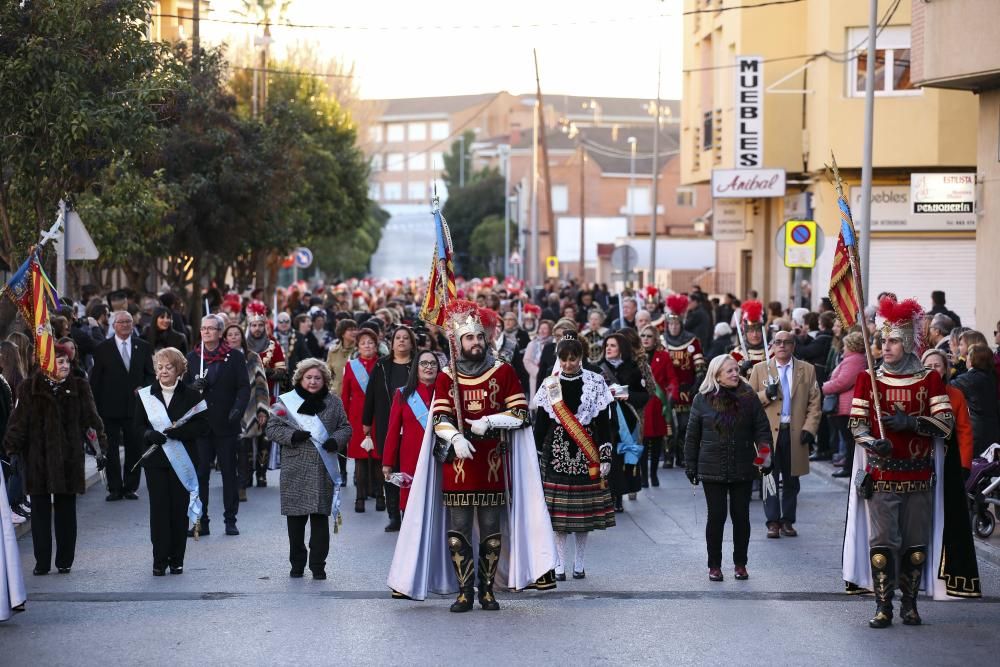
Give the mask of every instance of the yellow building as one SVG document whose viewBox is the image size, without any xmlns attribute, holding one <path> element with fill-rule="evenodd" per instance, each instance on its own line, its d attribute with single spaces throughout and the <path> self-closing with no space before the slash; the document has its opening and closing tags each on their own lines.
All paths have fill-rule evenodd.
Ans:
<svg viewBox="0 0 1000 667">
<path fill-rule="evenodd" d="M 167 42 L 186 41 L 191 39 L 193 27 L 193 7 L 195 0 L 157 0 L 152 4 L 149 36 L 152 41 L 163 41 Z M 203 16 L 209 9 L 210 5 L 209 0 L 201 0 L 200 9 Z"/>
<path fill-rule="evenodd" d="M 721 0 L 685 0 L 685 11 L 700 10 L 685 17 L 681 157 L 682 181 L 689 184 L 712 182 L 714 172 L 712 229 L 717 241 L 717 270 L 734 274 L 738 297 L 756 289 L 763 300 L 790 304 L 797 278 L 811 280 L 813 308 L 826 296 L 839 222 L 836 196 L 825 166 L 835 152 L 856 218 L 860 212 L 860 172 L 862 161 L 868 3 L 861 0 L 807 0 L 797 3 L 720 11 Z M 976 161 L 976 102 L 969 93 L 914 87 L 910 77 L 910 2 L 881 0 L 878 11 L 884 25 L 876 42 L 873 209 L 869 303 L 883 290 L 914 297 L 929 309 L 931 289 L 946 290 L 949 306 L 962 317 L 964 326 L 974 321 L 975 214 L 923 213 L 942 209 L 923 204 L 958 177 L 941 175 L 974 173 Z M 813 268 L 796 276 L 786 265 L 775 239 L 788 219 L 814 219 L 825 241 Z"/>
</svg>

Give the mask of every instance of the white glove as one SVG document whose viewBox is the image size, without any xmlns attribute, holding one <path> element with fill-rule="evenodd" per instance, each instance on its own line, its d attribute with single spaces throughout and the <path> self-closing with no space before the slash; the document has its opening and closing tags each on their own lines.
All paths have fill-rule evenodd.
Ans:
<svg viewBox="0 0 1000 667">
<path fill-rule="evenodd" d="M 475 452 L 476 451 L 470 441 L 461 434 L 456 434 L 451 441 L 455 454 L 455 456 L 460 459 L 472 459 Z"/>
<path fill-rule="evenodd" d="M 473 434 L 479 436 L 483 436 L 490 427 L 489 417 L 483 417 L 475 420 L 466 420 Z"/>
<path fill-rule="evenodd" d="M 609 474 L 611 467 L 611 462 L 601 462 L 600 465 L 600 475 L 602 478 L 607 476 Z"/>
<path fill-rule="evenodd" d="M 372 439 L 370 435 L 364 438 L 360 444 L 362 449 L 367 452 L 371 452 L 374 448 Z"/>
</svg>

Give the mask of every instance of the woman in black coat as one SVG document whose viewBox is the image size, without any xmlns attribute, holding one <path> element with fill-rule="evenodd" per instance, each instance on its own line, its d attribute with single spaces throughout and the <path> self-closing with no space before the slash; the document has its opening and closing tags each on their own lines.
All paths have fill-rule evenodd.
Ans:
<svg viewBox="0 0 1000 667">
<path fill-rule="evenodd" d="M 51 378 L 38 369 L 18 387 L 16 404 L 10 418 L 4 441 L 6 452 L 12 457 L 22 457 L 26 491 L 30 496 L 32 512 L 32 538 L 36 562 L 34 575 L 48 575 L 52 562 L 52 533 L 54 525 L 56 541 L 55 564 L 60 573 L 69 573 L 74 560 L 77 531 L 76 518 L 76 496 L 85 492 L 85 469 L 84 442 L 89 441 L 101 455 L 98 460 L 98 469 L 103 469 L 107 443 L 103 423 L 98 414 L 90 387 L 87 380 L 72 376 L 68 348 L 62 345 L 55 345 L 55 372 Z"/>
<path fill-rule="evenodd" d="M 154 308 L 151 321 L 144 333 L 144 338 L 150 345 L 154 353 L 162 349 L 170 347 L 178 349 L 182 354 L 186 354 L 188 349 L 186 337 L 173 328 L 173 311 L 163 306 Z"/>
<path fill-rule="evenodd" d="M 993 443 L 1000 442 L 1000 409 L 998 405 L 997 387 L 992 353 L 984 346 L 980 344 L 969 345 L 966 362 L 968 370 L 951 383 L 961 390 L 967 402 L 973 430 L 973 455 L 978 456 Z"/>
<path fill-rule="evenodd" d="M 641 416 L 649 395 L 640 369 L 632 357 L 632 345 L 621 333 L 614 333 L 604 339 L 604 356 L 600 365 L 600 371 L 610 388 L 617 404 L 611 407 L 612 435 L 614 445 L 611 470 L 609 479 L 616 512 L 623 512 L 622 498 L 627 492 L 633 501 L 641 488 L 640 465 L 642 441 Z M 639 450 L 637 459 L 633 462 L 634 455 L 629 453 L 627 462 L 620 435 L 622 426 L 632 435 Z"/>
<path fill-rule="evenodd" d="M 171 425 L 202 401 L 201 393 L 181 382 L 188 362 L 178 348 L 164 348 L 154 354 L 153 360 L 157 380 L 147 389 L 140 390 L 140 396 L 135 415 L 136 432 L 143 432 L 146 448 L 156 445 L 156 449 L 143 459 L 150 507 L 150 532 L 153 549 L 153 576 L 163 576 L 168 566 L 172 574 L 182 574 L 187 538 L 189 504 L 192 500 L 192 492 L 186 489 L 163 449 L 168 440 L 180 442 L 190 464 L 187 469 L 195 472 L 197 456 L 196 438 L 207 434 L 210 428 L 204 411 L 179 426 L 161 431 L 151 422 L 144 401 L 157 401 L 164 405 Z M 181 452 L 177 449 L 177 454 L 183 462 Z"/>
<path fill-rule="evenodd" d="M 362 421 L 365 436 L 371 435 L 374 429 L 373 441 L 376 453 L 381 457 L 388 427 L 390 410 L 396 390 L 405 386 L 409 378 L 416 348 L 415 336 L 409 327 L 402 325 L 395 329 L 392 335 L 390 352 L 377 361 L 371 373 L 365 400 Z M 401 523 L 399 500 L 399 487 L 391 484 L 385 484 L 385 500 L 376 497 L 376 511 L 387 511 L 390 521 L 386 528 L 387 532 L 399 530 Z"/>
<path fill-rule="evenodd" d="M 757 395 L 740 376 L 738 363 L 729 355 L 713 358 L 691 408 L 685 442 L 686 473 L 693 486 L 702 481 L 708 509 L 706 529 L 709 575 L 710 581 L 723 581 L 721 567 L 723 533 L 728 510 L 733 526 L 735 578 L 739 580 L 747 579 L 747 553 L 751 527 L 749 513 L 752 484 L 759 474 L 770 474 L 770 453 L 773 443 L 768 419 Z"/>
</svg>

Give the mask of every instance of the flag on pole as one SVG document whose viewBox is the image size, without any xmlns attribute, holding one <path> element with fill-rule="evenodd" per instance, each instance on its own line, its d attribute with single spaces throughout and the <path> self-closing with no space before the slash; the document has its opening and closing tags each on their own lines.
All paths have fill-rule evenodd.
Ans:
<svg viewBox="0 0 1000 667">
<path fill-rule="evenodd" d="M 834 257 L 829 293 L 830 301 L 837 316 L 840 320 L 845 329 L 857 324 L 860 302 L 855 287 L 855 282 L 851 267 L 850 256 L 856 246 L 854 229 L 849 205 L 841 195 L 838 200 L 841 218 L 841 232 L 838 236 L 838 241 Z"/>
<path fill-rule="evenodd" d="M 25 321 L 31 326 L 34 333 L 36 357 L 40 368 L 50 376 L 55 374 L 55 344 L 49 319 L 49 307 L 57 308 L 59 304 L 57 294 L 41 267 L 37 249 L 33 249 L 27 259 L 0 292 L 0 295 L 7 295 L 14 301 Z"/>
<path fill-rule="evenodd" d="M 440 210 L 436 208 L 434 214 L 436 242 L 431 271 L 423 304 L 420 313 L 420 320 L 441 326 L 444 321 L 444 310 L 442 300 L 442 288 L 447 290 L 446 302 L 456 298 L 457 292 L 452 254 L 453 252 L 449 230 Z M 441 271 L 441 265 L 443 261 L 446 275 L 442 278 Z"/>
</svg>

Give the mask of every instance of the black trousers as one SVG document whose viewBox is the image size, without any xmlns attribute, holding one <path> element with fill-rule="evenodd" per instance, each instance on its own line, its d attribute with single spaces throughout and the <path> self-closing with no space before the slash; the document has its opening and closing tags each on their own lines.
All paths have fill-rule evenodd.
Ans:
<svg viewBox="0 0 1000 667">
<path fill-rule="evenodd" d="M 384 480 L 381 468 L 381 460 L 373 458 L 357 458 L 355 462 L 355 484 L 357 488 L 357 494 L 356 499 L 363 501 L 369 497 L 384 498 Z"/>
<path fill-rule="evenodd" d="M 311 572 L 323 572 L 329 550 L 330 537 L 329 524 L 329 516 L 321 514 L 286 516 L 289 541 L 289 559 L 293 570 L 304 571 L 307 561 Z M 307 523 L 311 524 L 308 552 L 305 543 L 305 531 Z"/>
<path fill-rule="evenodd" d="M 764 500 L 765 517 L 768 523 L 794 524 L 796 520 L 797 499 L 800 489 L 800 481 L 798 476 L 791 475 L 791 447 L 797 447 L 804 446 L 797 443 L 793 445 L 790 440 L 790 431 L 786 429 L 780 429 L 774 453 L 772 458 L 773 468 L 773 475 L 776 487 L 776 493 Z"/>
<path fill-rule="evenodd" d="M 254 444 L 255 438 L 240 438 L 238 442 L 237 461 L 237 473 L 239 488 L 245 489 L 253 485 L 253 460 Z"/>
<path fill-rule="evenodd" d="M 207 525 L 209 521 L 209 481 L 212 464 L 217 458 L 222 477 L 223 489 L 224 519 L 226 523 L 235 523 L 239 505 L 239 499 L 236 474 L 238 437 L 234 436 L 213 436 L 197 439 L 199 491 L 203 506 L 202 523 Z"/>
<path fill-rule="evenodd" d="M 751 528 L 749 511 L 752 485 L 752 480 L 737 482 L 702 482 L 707 505 L 706 537 L 709 569 L 721 567 L 723 534 L 728 512 L 733 524 L 733 564 L 739 566 L 746 566 L 748 558 L 747 554 Z"/>
<path fill-rule="evenodd" d="M 849 415 L 829 415 L 831 429 L 844 444 L 844 457 L 843 468 L 850 471 L 853 467 L 855 444 L 854 439 L 849 426 Z M 831 434 L 831 438 L 835 437 Z"/>
<path fill-rule="evenodd" d="M 139 487 L 141 471 L 138 467 L 133 473 L 132 469 L 141 456 L 142 452 L 141 434 L 137 433 L 132 418 L 121 419 L 102 418 L 107 436 L 108 444 L 106 473 L 109 492 L 119 494 L 129 492 L 135 492 Z M 124 463 L 124 472 L 121 460 L 119 449 L 123 444 L 125 450 Z"/>
<path fill-rule="evenodd" d="M 661 455 L 663 448 L 663 442 L 666 436 L 648 437 L 643 439 L 644 449 L 640 463 L 641 469 L 640 471 L 642 480 L 644 484 L 650 479 L 658 479 L 658 468 Z"/>
<path fill-rule="evenodd" d="M 186 534 L 188 523 L 187 510 L 189 499 L 189 494 L 177 477 L 172 468 L 151 467 L 146 469 L 146 482 L 149 499 L 150 535 L 153 548 L 153 568 L 164 569 L 168 566 L 183 567 L 187 538 Z"/>
<path fill-rule="evenodd" d="M 37 569 L 48 572 L 51 568 L 52 560 L 52 532 L 54 523 L 56 546 L 55 564 L 57 568 L 70 568 L 74 562 L 77 531 L 76 502 L 76 494 L 32 494 L 30 498 L 32 514 L 32 540 Z"/>
</svg>

